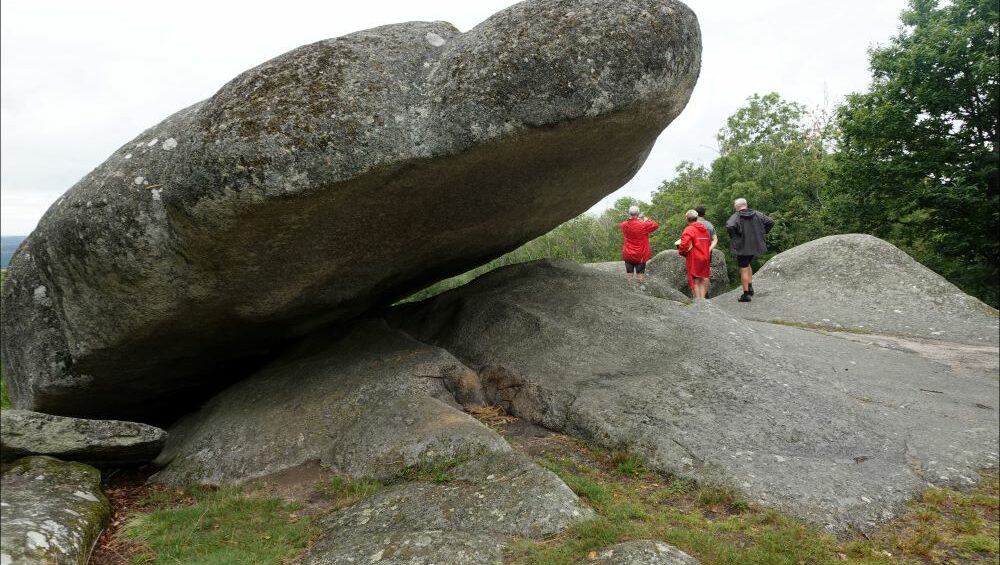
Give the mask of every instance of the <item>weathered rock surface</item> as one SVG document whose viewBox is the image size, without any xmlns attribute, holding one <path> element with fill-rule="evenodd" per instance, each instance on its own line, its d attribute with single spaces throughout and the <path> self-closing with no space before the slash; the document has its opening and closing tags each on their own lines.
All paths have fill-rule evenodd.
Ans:
<svg viewBox="0 0 1000 565">
<path fill-rule="evenodd" d="M 310 551 L 309 565 L 359 562 L 387 564 L 490 564 L 502 562 L 502 548 L 514 536 L 537 539 L 557 533 L 575 522 L 595 516 L 558 477 L 519 454 L 501 453 L 470 460 L 449 470 L 450 481 L 445 483 L 412 482 L 388 488 L 346 509 L 337 512 L 324 519 L 320 525 L 324 533 Z"/>
<path fill-rule="evenodd" d="M 350 476 L 384 479 L 397 475 L 407 466 L 432 462 L 471 453 L 511 450 L 502 437 L 459 409 L 452 394 L 475 403 L 464 391 L 479 393 L 477 376 L 447 352 L 418 342 L 378 321 L 363 321 L 344 336 L 319 335 L 211 399 L 201 410 L 184 418 L 173 427 L 166 447 L 155 463 L 165 467 L 151 480 L 177 484 L 234 484 L 316 460 Z"/>
<path fill-rule="evenodd" d="M 0 563 L 14 565 L 85 565 L 110 514 L 110 507 L 100 488 L 100 472 L 96 469 L 80 463 L 60 461 L 50 457 L 39 456 L 20 459 L 4 467 L 0 485 Z"/>
<path fill-rule="evenodd" d="M 652 297 L 668 299 L 687 303 L 691 298 L 685 295 L 683 291 L 679 290 L 668 281 L 659 277 L 648 277 L 642 281 L 624 279 L 625 272 L 623 261 L 612 261 L 610 262 L 586 263 L 582 266 L 604 272 L 616 274 L 622 280 L 623 290 L 628 287 L 634 290 L 638 290 Z"/>
<path fill-rule="evenodd" d="M 580 563 L 600 565 L 631 565 L 635 564 L 650 565 L 698 565 L 699 561 L 673 546 L 660 541 L 650 540 L 639 540 L 617 544 L 599 552 L 597 559 L 589 559 Z"/>
<path fill-rule="evenodd" d="M 219 387 L 276 347 L 331 321 L 353 317 L 374 304 L 388 303 L 440 278 L 457 274 L 510 250 L 578 214 L 626 182 L 640 168 L 657 136 L 686 105 L 700 70 L 700 34 L 695 14 L 675 0 L 529 0 L 506 9 L 463 35 L 447 22 L 394 24 L 300 47 L 239 75 L 209 99 L 178 112 L 126 144 L 57 200 L 11 261 L 3 298 L 3 353 L 13 405 L 55 414 L 151 420 L 207 386 Z"/>
<path fill-rule="evenodd" d="M 30 455 L 45 455 L 68 461 L 77 461 L 97 466 L 115 466 L 139 464 L 151 461 L 158 455 L 166 440 L 166 431 L 144 424 L 111 420 L 90 420 L 58 416 L 22 410 L 2 410 L 0 414 L 0 460 L 7 461 Z"/>
<path fill-rule="evenodd" d="M 502 536 L 464 531 L 414 530 L 410 531 L 390 531 L 374 534 L 341 536 L 332 531 L 322 538 L 311 551 L 311 556 L 305 561 L 307 565 L 373 564 L 382 565 L 494 565 L 502 562 L 505 543 Z"/>
<path fill-rule="evenodd" d="M 686 305 L 621 290 L 614 276 L 568 263 L 539 262 L 498 269 L 462 287 L 424 302 L 392 309 L 385 316 L 420 340 L 443 347 L 479 372 L 485 396 L 523 419 L 612 448 L 634 450 L 654 468 L 684 477 L 733 485 L 759 501 L 831 528 L 870 527 L 895 515 L 909 497 L 926 484 L 971 484 L 978 468 L 998 465 L 998 384 L 996 379 L 961 373 L 910 353 L 849 341 L 796 328 L 733 318 L 711 300 Z"/>
<path fill-rule="evenodd" d="M 652 277 L 663 280 L 665 284 L 689 296 L 691 291 L 688 286 L 686 260 L 674 250 L 665 250 L 655 255 L 647 264 L 647 273 Z M 729 288 L 729 281 L 725 253 L 719 249 L 714 249 L 712 254 L 710 267 L 711 271 L 710 287 L 708 297 L 713 297 L 726 292 Z"/>
<path fill-rule="evenodd" d="M 801 245 L 772 257 L 754 276 L 755 295 L 751 303 L 736 303 L 740 290 L 718 297 L 720 307 L 734 314 L 751 319 L 768 321 L 772 320 L 869 333 L 913 336 L 974 344 L 997 344 L 1000 327 L 996 310 L 968 295 L 888 242 L 861 233 L 825 237 Z"/>
</svg>

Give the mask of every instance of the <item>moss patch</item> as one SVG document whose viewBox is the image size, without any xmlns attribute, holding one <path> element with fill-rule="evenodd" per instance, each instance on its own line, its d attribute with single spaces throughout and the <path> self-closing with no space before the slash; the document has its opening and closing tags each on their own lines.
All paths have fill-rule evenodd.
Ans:
<svg viewBox="0 0 1000 565">
<path fill-rule="evenodd" d="M 5 377 L 3 369 L 3 362 L 1 357 L 0 359 L 0 409 L 7 409 L 11 408 L 11 403 L 8 395 L 6 386 L 5 381 Z"/>
</svg>

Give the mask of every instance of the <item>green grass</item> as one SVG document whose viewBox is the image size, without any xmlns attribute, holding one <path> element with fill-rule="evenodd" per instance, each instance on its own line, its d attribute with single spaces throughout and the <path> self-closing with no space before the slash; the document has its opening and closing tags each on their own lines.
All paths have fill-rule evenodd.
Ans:
<svg viewBox="0 0 1000 565">
<path fill-rule="evenodd" d="M 626 476 L 637 477 L 642 475 L 648 472 L 639 456 L 628 451 L 614 451 L 609 454 L 609 463 L 614 467 L 616 471 Z"/>
<path fill-rule="evenodd" d="M 459 465 L 468 461 L 477 454 L 469 453 L 467 454 L 462 454 L 443 459 L 419 463 L 405 468 L 393 482 L 424 481 L 429 481 L 437 483 L 445 483 L 452 480 L 450 470 Z"/>
<path fill-rule="evenodd" d="M 982 473 L 981 480 L 974 490 L 968 491 L 930 487 L 910 504 L 906 513 L 893 523 L 861 542 L 849 544 L 847 554 L 860 557 L 886 553 L 911 557 L 916 561 L 935 563 L 1000 563 L 1000 476 L 995 470 Z"/>
<path fill-rule="evenodd" d="M 988 473 L 974 491 L 962 492 L 949 489 L 928 489 L 900 519 L 867 536 L 851 532 L 841 539 L 784 514 L 749 502 L 736 490 L 724 485 L 698 485 L 690 481 L 656 475 L 631 461 L 634 456 L 620 452 L 604 453 L 589 451 L 589 460 L 559 456 L 543 457 L 538 462 L 559 476 L 599 514 L 596 518 L 572 526 L 564 532 L 548 540 L 516 540 L 508 550 L 507 563 L 556 565 L 583 562 L 595 551 L 622 541 L 657 538 L 680 548 L 706 564 L 761 565 L 833 564 L 846 562 L 870 565 L 942 563 L 998 563 L 997 503 L 999 494 L 996 472 Z"/>
<path fill-rule="evenodd" d="M 815 563 L 824 556 L 832 556 L 836 540 L 832 537 L 770 511 L 753 508 L 731 489 L 720 487 L 698 487 L 686 481 L 674 480 L 661 484 L 614 469 L 619 476 L 604 474 L 595 468 L 565 459 L 541 460 L 543 465 L 557 474 L 599 514 L 597 518 L 573 526 L 553 540 L 539 541 L 520 540 L 514 544 L 508 556 L 513 563 L 570 564 L 586 559 L 589 553 L 621 541 L 633 539 L 660 539 L 682 548 L 705 563 Z"/>
<path fill-rule="evenodd" d="M 354 480 L 336 476 L 320 488 L 320 494 L 332 502 L 332 510 L 340 509 L 354 504 L 362 499 L 374 494 L 384 487 L 381 483 L 364 479 Z"/>
<path fill-rule="evenodd" d="M 7 409 L 11 408 L 11 404 L 9 399 L 5 382 L 5 378 L 3 368 L 3 362 L 1 357 L 0 360 L 0 409 Z"/>
<path fill-rule="evenodd" d="M 310 516 L 300 514 L 301 505 L 276 498 L 259 496 L 233 488 L 215 490 L 199 488 L 188 490 L 182 500 L 173 501 L 173 506 L 132 516 L 119 534 L 122 538 L 138 544 L 142 549 L 131 558 L 133 564 L 171 564 L 226 565 L 234 563 L 281 564 L 301 553 L 308 545 L 312 532 Z M 170 503 L 167 499 L 156 502 Z"/>
</svg>

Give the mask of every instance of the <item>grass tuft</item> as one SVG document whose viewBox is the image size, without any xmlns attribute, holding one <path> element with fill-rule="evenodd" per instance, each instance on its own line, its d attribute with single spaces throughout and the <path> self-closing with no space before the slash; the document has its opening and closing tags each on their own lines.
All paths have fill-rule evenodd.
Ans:
<svg viewBox="0 0 1000 565">
<path fill-rule="evenodd" d="M 429 481 L 437 483 L 446 483 L 452 480 L 450 471 L 455 467 L 470 460 L 473 454 L 464 454 L 438 460 L 422 462 L 405 468 L 398 476 L 396 480 L 405 481 Z"/>
<path fill-rule="evenodd" d="M 619 473 L 632 477 L 637 477 L 648 472 L 639 456 L 627 451 L 615 451 L 610 454 L 609 461 Z"/>
<path fill-rule="evenodd" d="M 311 533 L 309 516 L 300 515 L 301 505 L 276 498 L 252 496 L 234 488 L 214 490 L 198 488 L 189 490 L 180 505 L 131 516 L 119 534 L 125 539 L 139 544 L 141 549 L 132 560 L 137 564 L 197 563 L 207 565 L 238 563 L 283 563 L 301 553 L 308 545 Z"/>
<path fill-rule="evenodd" d="M 0 357 L 0 409 L 7 409 L 11 408 L 11 403 L 8 394 L 5 382 L 5 377 L 3 367 L 3 361 Z"/>
<path fill-rule="evenodd" d="M 374 494 L 384 487 L 380 482 L 363 479 L 354 480 L 336 475 L 320 488 L 320 495 L 332 502 L 331 510 L 336 510 L 350 506 L 365 498 Z"/>
</svg>

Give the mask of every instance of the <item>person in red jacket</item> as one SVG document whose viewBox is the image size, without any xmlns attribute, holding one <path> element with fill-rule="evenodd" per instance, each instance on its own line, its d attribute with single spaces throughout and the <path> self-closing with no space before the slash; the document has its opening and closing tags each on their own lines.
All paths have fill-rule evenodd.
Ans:
<svg viewBox="0 0 1000 565">
<path fill-rule="evenodd" d="M 687 224 L 678 243 L 678 253 L 686 258 L 686 262 L 688 277 L 688 283 L 694 298 L 706 298 L 710 284 L 711 238 L 707 229 L 704 224 L 698 222 L 698 213 L 694 210 L 688 210 L 686 214 Z"/>
<path fill-rule="evenodd" d="M 634 271 L 640 282 L 646 279 L 645 270 L 646 263 L 652 256 L 649 234 L 657 230 L 659 226 L 655 221 L 641 217 L 638 206 L 631 206 L 629 210 L 629 219 L 622 222 L 620 226 L 624 239 L 622 255 L 626 269 L 626 278 L 632 280 Z"/>
</svg>

